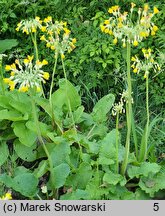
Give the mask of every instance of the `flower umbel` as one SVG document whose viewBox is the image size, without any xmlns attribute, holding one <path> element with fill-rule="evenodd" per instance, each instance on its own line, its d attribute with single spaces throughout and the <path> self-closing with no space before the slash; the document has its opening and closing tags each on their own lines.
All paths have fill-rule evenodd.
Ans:
<svg viewBox="0 0 165 216">
<path fill-rule="evenodd" d="M 33 62 L 33 56 L 29 56 L 22 61 L 24 62 L 20 62 L 17 58 L 15 61 L 16 62 L 10 65 L 6 65 L 5 69 L 8 71 L 12 72 L 11 73 L 9 78 L 4 78 L 4 82 L 9 85 L 10 89 L 10 90 L 14 90 L 16 86 L 18 87 L 18 91 L 22 92 L 26 92 L 31 88 L 35 88 L 37 92 L 42 88 L 40 88 L 41 82 L 45 83 L 49 78 L 49 73 L 42 70 L 42 67 L 48 63 L 45 59 L 42 61 L 37 60 L 34 65 Z"/>
<path fill-rule="evenodd" d="M 42 27 L 41 23 L 42 25 L 42 20 L 41 22 L 40 17 L 35 17 L 35 19 L 25 20 L 23 20 L 19 23 L 17 25 L 16 31 L 18 31 L 22 30 L 22 32 L 28 34 L 34 32 L 36 32 L 37 28 L 41 28 Z"/>
<path fill-rule="evenodd" d="M 158 63 L 154 60 L 154 55 L 153 57 L 152 51 L 149 47 L 149 49 L 144 49 L 143 47 L 142 51 L 144 58 L 144 60 L 139 60 L 137 56 L 131 58 L 131 61 L 134 63 L 130 66 L 133 68 L 133 72 L 136 73 L 140 73 L 138 72 L 143 71 L 145 72 L 144 77 L 145 79 L 149 74 L 149 72 L 152 68 L 156 74 L 157 71 L 160 71 L 160 67 Z"/>
<path fill-rule="evenodd" d="M 130 13 L 126 12 L 122 13 L 119 6 L 112 6 L 108 11 L 110 14 L 110 18 L 106 20 L 105 20 L 103 24 L 101 24 L 101 31 L 107 34 L 113 35 L 115 39 L 114 40 L 120 39 L 123 43 L 123 47 L 126 47 L 125 44 L 127 41 L 135 46 L 138 46 L 139 41 L 140 42 L 151 34 L 153 37 L 158 29 L 158 28 L 152 21 L 152 17 L 160 11 L 155 7 L 154 8 L 152 14 L 151 12 L 148 4 L 144 5 L 144 9 L 138 8 L 138 14 L 136 22 L 132 19 L 132 15 L 135 10 L 135 6 L 137 6 L 133 3 L 131 3 Z"/>
<path fill-rule="evenodd" d="M 53 22 L 52 19 L 52 17 L 48 16 L 48 17 L 44 19 L 44 25 L 42 25 L 41 30 L 44 29 L 45 34 L 40 37 L 40 41 L 41 40 L 46 42 L 46 46 L 55 52 L 55 56 L 58 52 L 61 56 L 64 60 L 65 56 L 64 54 L 67 50 L 69 53 L 75 48 L 76 39 L 74 38 L 70 38 L 70 35 L 71 31 L 67 28 L 67 24 L 68 23 L 60 21 L 62 22 L 57 21 Z"/>
</svg>

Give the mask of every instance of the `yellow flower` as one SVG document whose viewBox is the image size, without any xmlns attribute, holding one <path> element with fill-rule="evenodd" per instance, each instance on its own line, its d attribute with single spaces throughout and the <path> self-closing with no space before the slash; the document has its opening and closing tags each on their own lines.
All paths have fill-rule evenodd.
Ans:
<svg viewBox="0 0 165 216">
<path fill-rule="evenodd" d="M 27 59 L 24 59 L 24 63 L 25 65 L 29 64 L 30 60 L 29 62 L 29 59 L 25 58 Z"/>
<path fill-rule="evenodd" d="M 142 37 L 146 37 L 147 36 L 146 32 L 140 32 L 140 36 Z"/>
<path fill-rule="evenodd" d="M 33 55 L 31 56 L 28 55 L 28 60 L 31 62 L 33 60 L 34 56 Z"/>
<path fill-rule="evenodd" d="M 16 66 L 14 62 L 12 65 L 11 63 L 11 69 L 16 69 Z"/>
<path fill-rule="evenodd" d="M 65 57 L 65 56 L 62 52 L 61 57 L 63 60 Z"/>
<path fill-rule="evenodd" d="M 46 40 L 45 35 L 42 35 L 40 38 L 41 41 L 45 41 Z"/>
<path fill-rule="evenodd" d="M 134 46 L 138 46 L 138 41 L 136 40 L 134 40 L 133 44 Z"/>
<path fill-rule="evenodd" d="M 104 23 L 106 25 L 110 23 L 110 20 L 105 20 Z"/>
<path fill-rule="evenodd" d="M 72 43 L 76 43 L 77 42 L 76 38 L 73 38 L 72 41 Z"/>
<path fill-rule="evenodd" d="M 46 47 L 50 48 L 48 47 L 51 47 L 51 45 L 52 44 L 48 43 L 47 42 Z"/>
<path fill-rule="evenodd" d="M 11 70 L 11 66 L 10 65 L 6 65 L 5 68 L 6 72 L 7 71 Z"/>
<path fill-rule="evenodd" d="M 148 3 L 147 5 L 146 3 L 144 6 L 144 11 L 148 11 L 149 7 Z"/>
<path fill-rule="evenodd" d="M 151 36 L 154 36 L 156 34 L 155 31 L 151 31 Z"/>
<path fill-rule="evenodd" d="M 55 50 L 55 46 L 53 45 L 49 48 L 51 48 L 51 50 Z"/>
<path fill-rule="evenodd" d="M 143 55 L 144 54 L 146 53 L 146 49 L 144 48 L 142 48 Z"/>
<path fill-rule="evenodd" d="M 158 29 L 158 28 L 155 24 L 152 28 L 152 30 L 156 32 Z"/>
<path fill-rule="evenodd" d="M 36 21 L 40 21 L 40 17 L 36 16 L 35 19 Z"/>
<path fill-rule="evenodd" d="M 145 72 L 144 76 L 145 80 L 147 78 L 147 74 Z"/>
<path fill-rule="evenodd" d="M 138 68 L 135 67 L 133 71 L 135 73 L 137 73 L 138 69 Z"/>
<path fill-rule="evenodd" d="M 101 31 L 104 32 L 106 27 L 104 25 L 100 25 Z"/>
<path fill-rule="evenodd" d="M 47 65 L 48 63 L 48 61 L 44 59 L 42 62 L 43 65 Z"/>
<path fill-rule="evenodd" d="M 135 3 L 131 2 L 131 8 L 133 8 L 137 5 Z"/>
<path fill-rule="evenodd" d="M 29 88 L 26 84 L 26 86 L 21 86 L 18 91 L 21 92 L 26 92 L 30 89 Z"/>
<path fill-rule="evenodd" d="M 122 28 L 123 25 L 120 21 L 118 24 L 118 28 Z"/>
<path fill-rule="evenodd" d="M 41 29 L 42 32 L 45 32 L 46 30 L 46 26 L 42 26 Z"/>
<path fill-rule="evenodd" d="M 48 17 L 44 19 L 44 21 L 45 23 L 50 22 L 52 21 L 52 17 L 50 16 L 48 16 Z"/>
<path fill-rule="evenodd" d="M 113 35 L 113 31 L 109 29 L 108 33 L 109 35 Z"/>
<path fill-rule="evenodd" d="M 111 8 L 109 8 L 108 10 L 108 14 L 109 12 L 110 14 L 113 13 L 113 9 Z"/>
<path fill-rule="evenodd" d="M 158 11 L 157 7 L 154 7 L 154 14 L 155 14 L 159 13 L 159 9 Z"/>
<path fill-rule="evenodd" d="M 13 71 L 9 74 L 12 76 L 16 75 L 15 74 L 15 72 Z"/>
<path fill-rule="evenodd" d="M 15 85 L 14 81 L 11 81 L 7 84 L 9 84 L 10 90 L 11 91 L 13 91 L 15 89 Z"/>
<path fill-rule="evenodd" d="M 131 61 L 135 61 L 134 62 L 137 60 L 135 59 L 137 58 L 133 57 L 132 56 Z"/>
<path fill-rule="evenodd" d="M 15 62 L 18 66 L 19 64 L 19 60 L 17 59 L 16 58 Z"/>
<path fill-rule="evenodd" d="M 37 92 L 41 92 L 41 88 L 38 86 L 37 85 L 36 90 Z"/>
<path fill-rule="evenodd" d="M 12 81 L 8 78 L 5 78 L 3 79 L 4 83 L 8 84 Z"/>
<path fill-rule="evenodd" d="M 64 30 L 66 35 L 69 35 L 70 34 L 70 30 L 66 28 L 63 28 L 63 30 Z"/>
<path fill-rule="evenodd" d="M 149 47 L 148 52 L 149 53 L 153 52 L 152 51 Z"/>
<path fill-rule="evenodd" d="M 107 27 L 104 31 L 105 33 L 109 33 L 109 29 Z"/>
<path fill-rule="evenodd" d="M 32 27 L 32 32 L 36 32 L 36 28 L 34 27 Z"/>
<path fill-rule="evenodd" d="M 117 38 L 114 38 L 113 43 L 116 45 L 118 41 Z"/>
<path fill-rule="evenodd" d="M 44 72 L 43 74 L 43 78 L 47 80 L 49 80 L 49 76 L 50 76 L 48 72 Z"/>
<path fill-rule="evenodd" d="M 10 194 L 8 191 L 5 195 L 5 196 L 7 200 L 11 200 L 12 198 L 11 192 Z"/>
</svg>

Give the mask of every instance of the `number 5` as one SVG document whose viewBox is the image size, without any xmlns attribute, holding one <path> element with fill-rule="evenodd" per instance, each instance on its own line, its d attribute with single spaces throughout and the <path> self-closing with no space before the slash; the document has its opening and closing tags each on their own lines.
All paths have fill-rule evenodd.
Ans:
<svg viewBox="0 0 165 216">
<path fill-rule="evenodd" d="M 154 211 L 158 211 L 159 209 L 159 203 L 154 203 L 153 209 Z"/>
</svg>

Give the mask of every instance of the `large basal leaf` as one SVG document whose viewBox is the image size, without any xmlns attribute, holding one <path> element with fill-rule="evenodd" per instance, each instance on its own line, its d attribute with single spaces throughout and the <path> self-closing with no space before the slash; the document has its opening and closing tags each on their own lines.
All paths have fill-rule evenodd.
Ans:
<svg viewBox="0 0 165 216">
<path fill-rule="evenodd" d="M 24 115 L 23 115 L 19 112 L 15 110 L 11 110 L 3 109 L 5 110 L 0 110 L 0 120 L 7 119 L 5 120 L 18 121 L 26 120 L 28 119 L 28 115 L 27 113 Z"/>
<path fill-rule="evenodd" d="M 22 174 L 20 174 L 16 176 L 13 178 L 12 177 L 5 174 L 0 176 L 0 182 L 4 184 L 9 188 L 11 188 L 16 191 L 21 193 L 23 195 L 27 197 L 31 197 L 35 196 L 38 190 L 38 181 L 36 177 L 31 173 L 25 173 L 25 172 Z"/>
<path fill-rule="evenodd" d="M 113 94 L 109 94 L 105 96 L 100 99 L 96 104 L 93 109 L 92 113 L 91 113 L 93 117 L 94 121 L 98 122 L 98 123 L 106 121 L 108 112 L 109 112 L 112 107 L 113 104 L 115 100 L 115 98 Z"/>
<path fill-rule="evenodd" d="M 13 122 L 12 126 L 15 134 L 19 139 L 20 142 L 24 145 L 29 146 L 27 147 L 33 146 L 33 145 L 35 142 L 37 138 L 37 136 L 34 132 L 30 130 L 26 127 L 25 122 Z"/>
<path fill-rule="evenodd" d="M 104 139 L 100 142 L 100 146 L 99 159 L 99 164 L 105 165 L 109 165 L 114 164 L 114 162 L 116 159 L 116 130 L 112 130 L 112 131 L 108 133 Z"/>
<path fill-rule="evenodd" d="M 151 173 L 155 174 L 159 172 L 161 168 L 161 166 L 159 166 L 159 165 L 155 163 L 144 162 L 142 163 L 141 163 L 140 167 L 134 166 L 130 166 L 132 167 L 128 168 L 128 174 L 130 178 L 134 178 L 134 177 L 138 178 L 140 176 L 146 176 L 146 177 Z"/>
<path fill-rule="evenodd" d="M 139 185 L 141 189 L 147 193 L 152 197 L 154 196 L 155 192 L 158 192 L 160 190 L 165 190 L 165 173 L 163 172 L 161 172 L 159 173 L 153 177 L 154 176 L 150 177 L 142 177 L 140 180 Z"/>
<path fill-rule="evenodd" d="M 88 200 L 89 199 L 89 195 L 88 192 L 87 192 L 83 190 L 77 189 L 76 191 L 70 192 L 61 196 L 60 195 L 60 200 Z"/>
<path fill-rule="evenodd" d="M 86 187 L 86 186 L 92 177 L 92 169 L 91 165 L 85 162 L 82 162 L 79 167 L 76 171 L 76 174 L 74 174 L 71 176 L 69 178 L 67 182 L 68 185 L 73 187 L 74 188 L 85 189 Z"/>
<path fill-rule="evenodd" d="M 18 41 L 15 39 L 6 39 L 4 40 L 0 40 L 0 53 L 4 53 L 5 51 L 10 49 L 18 45 Z"/>
<path fill-rule="evenodd" d="M 120 182 L 124 181 L 124 177 L 122 175 L 115 173 L 114 173 L 110 171 L 106 173 L 105 174 L 103 178 L 103 181 L 109 184 L 114 185 L 118 184 Z"/>
<path fill-rule="evenodd" d="M 7 144 L 4 142 L 0 142 L 0 166 L 4 164 L 7 160 L 9 155 L 9 150 Z"/>
<path fill-rule="evenodd" d="M 18 139 L 17 138 L 14 142 L 14 149 L 16 152 L 18 156 L 19 157 L 25 161 L 26 161 L 30 162 L 35 160 L 37 155 L 37 153 L 35 149 L 36 149 L 36 144 L 33 145 L 29 147 L 27 146 L 22 145 Z"/>
<path fill-rule="evenodd" d="M 59 165 L 53 169 L 52 177 L 53 181 L 53 184 L 55 188 L 59 188 L 63 186 L 64 186 L 66 179 L 68 176 L 70 172 L 70 168 L 68 164 L 64 163 L 63 163 Z"/>
<path fill-rule="evenodd" d="M 70 147 L 68 143 L 64 142 L 61 143 L 57 145 L 56 145 L 51 154 L 51 157 L 53 164 L 55 167 L 61 164 L 62 163 L 66 162 L 67 163 L 69 161 Z M 62 140 L 63 142 L 63 139 Z"/>
<path fill-rule="evenodd" d="M 68 110 L 69 110 L 69 102 L 72 110 L 72 111 L 77 110 L 75 109 L 81 105 L 81 98 L 78 94 L 77 90 L 76 89 L 72 84 L 71 82 L 64 80 L 66 79 L 61 79 L 59 82 L 59 89 L 53 93 L 52 98 L 52 100 L 54 108 L 56 107 L 61 108 L 64 106 L 62 105 L 66 105 Z"/>
</svg>

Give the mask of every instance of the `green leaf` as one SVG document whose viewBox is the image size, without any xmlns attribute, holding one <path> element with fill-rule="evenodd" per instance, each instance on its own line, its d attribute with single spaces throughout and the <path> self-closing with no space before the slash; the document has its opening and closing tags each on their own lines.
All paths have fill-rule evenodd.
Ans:
<svg viewBox="0 0 165 216">
<path fill-rule="evenodd" d="M 159 172 L 161 168 L 162 167 L 155 163 L 143 162 L 145 163 L 141 163 L 140 167 L 134 166 L 130 166 L 132 167 L 128 168 L 128 174 L 130 178 L 134 178 L 134 177 L 138 178 L 140 176 L 144 176 L 146 177 L 151 173 L 155 174 Z"/>
<path fill-rule="evenodd" d="M 4 53 L 5 51 L 10 49 L 18 45 L 18 41 L 15 39 L 6 39 L 4 40 L 0 40 L 0 53 Z"/>
<path fill-rule="evenodd" d="M 28 115 L 27 112 L 24 116 L 19 112 L 15 110 L 9 110 L 9 112 L 6 108 L 5 110 L 0 110 L 0 120 L 7 119 L 5 120 L 17 121 L 26 120 L 28 119 Z"/>
<path fill-rule="evenodd" d="M 15 129 L 13 129 L 15 134 L 19 139 L 19 141 L 24 145 L 29 147 L 34 145 L 32 144 L 36 143 L 35 142 L 37 138 L 37 135 L 32 131 L 27 128 L 24 122 L 13 122 L 12 127 Z"/>
<path fill-rule="evenodd" d="M 1 182 L 7 186 L 9 188 L 11 188 L 16 191 L 21 193 L 23 195 L 30 198 L 36 195 L 36 194 L 38 190 L 38 181 L 36 177 L 31 173 L 24 173 L 19 175 L 18 175 L 13 178 L 12 177 L 5 174 L 0 176 L 0 182 Z"/>
<path fill-rule="evenodd" d="M 22 145 L 18 139 L 17 138 L 14 142 L 14 149 L 19 157 L 25 161 L 31 162 L 32 161 L 36 160 L 37 153 L 35 149 L 36 149 L 36 144 L 33 145 L 29 147 L 27 146 Z"/>
<path fill-rule="evenodd" d="M 104 139 L 100 142 L 100 147 L 101 145 L 100 149 L 99 156 L 98 162 L 99 160 L 99 164 L 105 165 L 109 165 L 113 164 L 116 159 L 116 131 L 115 129 L 113 130 L 106 135 Z"/>
<path fill-rule="evenodd" d="M 0 166 L 4 164 L 7 160 L 9 155 L 9 150 L 7 145 L 6 142 L 0 142 Z"/>
<path fill-rule="evenodd" d="M 98 101 L 94 107 L 93 110 L 91 114 L 93 117 L 94 121 L 97 121 L 95 122 L 100 123 L 106 121 L 108 112 L 109 112 L 114 102 L 115 98 L 113 94 L 109 94 L 105 96 Z"/>
<path fill-rule="evenodd" d="M 78 189 L 77 190 L 72 192 L 68 192 L 68 193 L 61 196 L 60 199 L 61 200 L 88 200 L 89 195 L 86 191 Z"/>
<path fill-rule="evenodd" d="M 52 173 L 53 179 L 53 185 L 55 188 L 59 188 L 63 186 L 64 186 L 66 179 L 68 176 L 70 172 L 70 168 L 68 164 L 64 163 L 61 164 L 57 166 L 53 169 L 53 175 Z"/>
<path fill-rule="evenodd" d="M 92 169 L 91 165 L 85 162 L 82 162 L 79 167 L 76 171 L 76 174 L 74 174 L 71 176 L 69 178 L 67 182 L 68 185 L 73 187 L 74 188 L 85 189 L 87 184 L 88 184 L 88 183 L 92 176 Z"/>
<path fill-rule="evenodd" d="M 33 173 L 36 177 L 36 178 L 40 178 L 41 177 L 48 171 L 48 166 L 49 168 L 48 163 L 48 161 L 46 160 L 42 160 L 39 164 L 39 166 L 35 169 Z"/>
<path fill-rule="evenodd" d="M 106 173 L 105 174 L 103 177 L 103 181 L 107 183 L 112 185 L 116 185 L 123 180 L 124 177 L 122 175 L 115 173 L 114 173 L 110 171 Z"/>
<path fill-rule="evenodd" d="M 48 133 L 50 133 L 51 126 L 46 124 L 42 122 L 39 122 L 39 125 L 41 133 L 42 136 L 46 137 Z M 27 121 L 26 126 L 28 129 L 36 133 L 37 135 L 37 130 L 35 122 L 31 121 Z"/>
<path fill-rule="evenodd" d="M 140 180 L 139 185 L 141 189 L 147 193 L 152 197 L 154 197 L 155 192 L 159 192 L 157 191 L 165 189 L 165 173 L 160 172 L 160 174 L 159 172 L 156 176 L 148 177 L 142 177 Z"/>
<path fill-rule="evenodd" d="M 59 82 L 59 89 L 55 92 L 52 95 L 52 100 L 54 108 L 62 108 L 64 104 L 66 105 L 68 110 L 69 110 L 69 101 L 70 103 L 71 109 L 72 111 L 77 110 L 75 109 L 81 105 L 81 98 L 78 94 L 77 90 L 71 83 L 71 82 L 64 80 L 66 79 L 61 79 Z"/>
<path fill-rule="evenodd" d="M 70 147 L 68 143 L 67 142 L 63 142 L 63 138 L 62 141 L 62 143 L 61 143 L 57 145 L 56 145 L 51 154 L 51 156 L 53 164 L 55 167 L 61 164 L 62 163 L 66 162 L 67 163 L 69 161 Z"/>
</svg>

